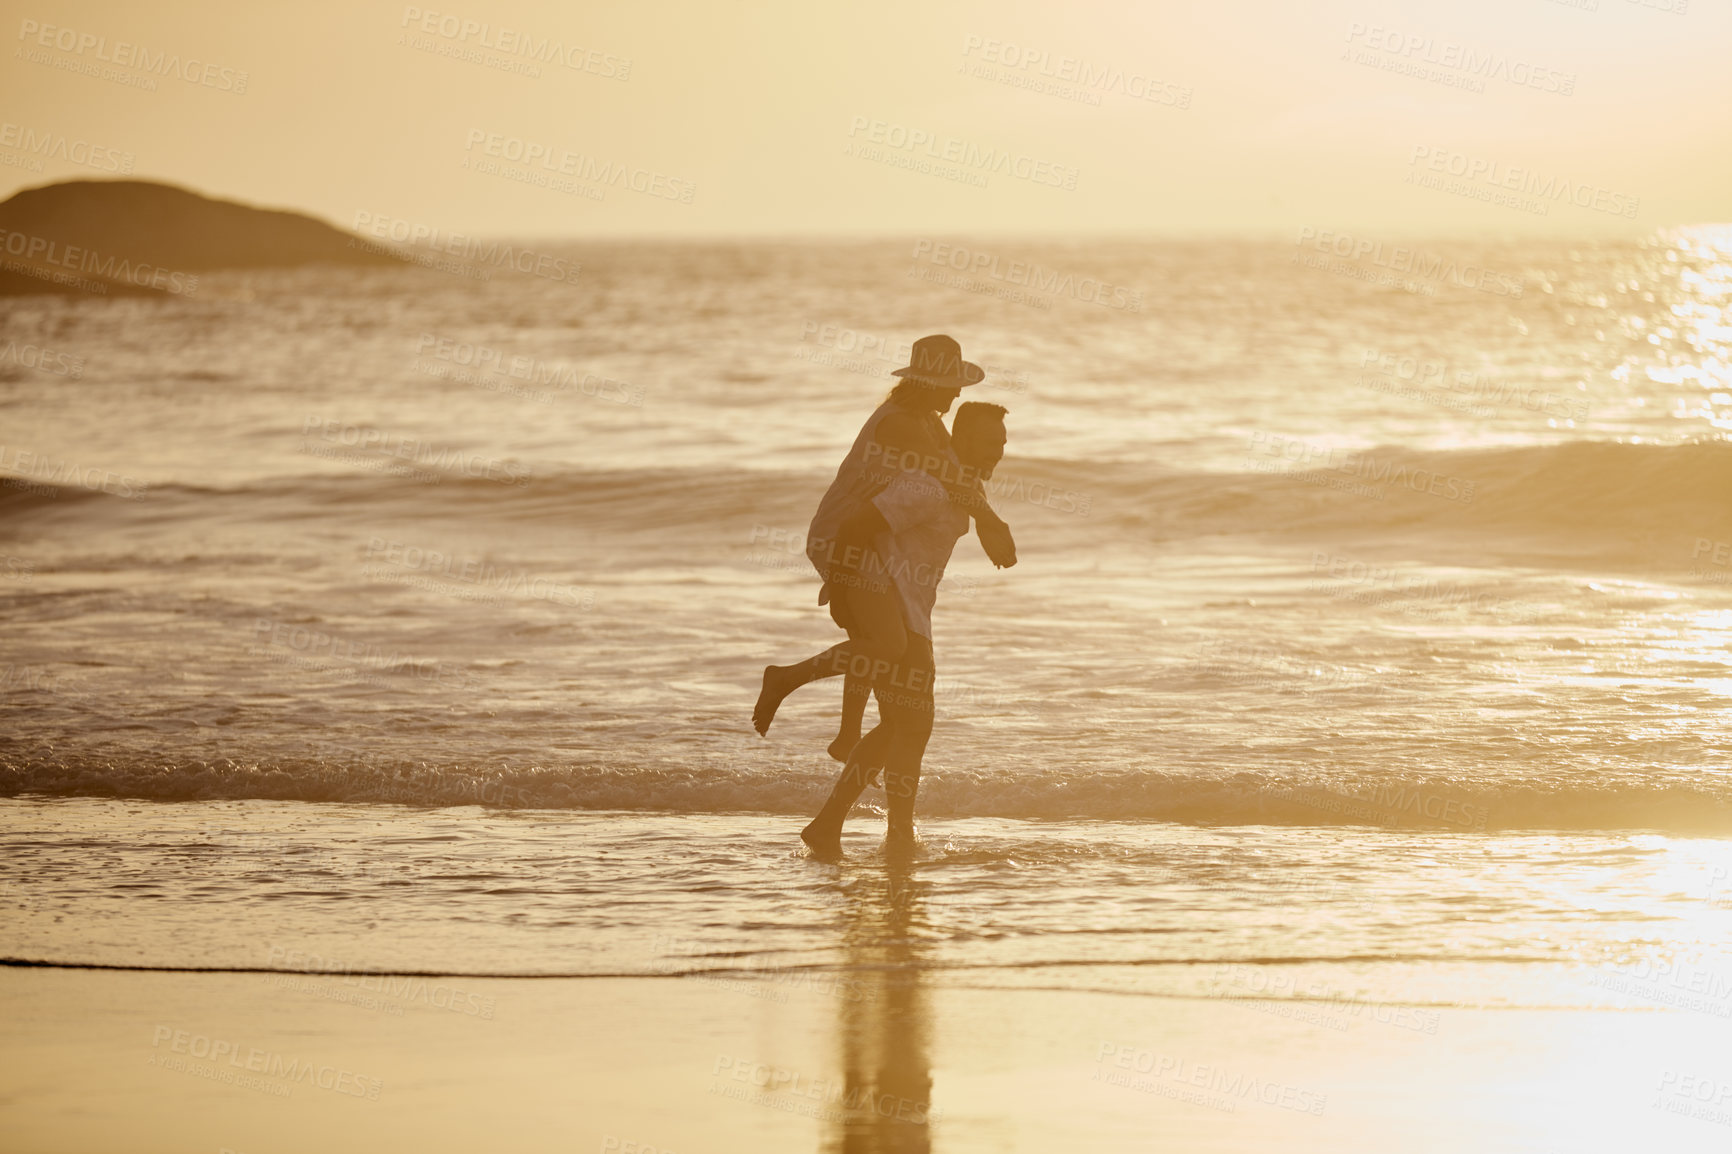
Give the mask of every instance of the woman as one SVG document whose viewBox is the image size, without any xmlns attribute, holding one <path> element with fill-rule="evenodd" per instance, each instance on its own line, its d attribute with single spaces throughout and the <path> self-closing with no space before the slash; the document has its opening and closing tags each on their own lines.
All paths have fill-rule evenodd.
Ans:
<svg viewBox="0 0 1732 1154">
<path fill-rule="evenodd" d="M 1015 564 L 1015 550 L 1008 526 L 987 504 L 977 477 L 966 476 L 956 459 L 942 420 L 963 389 L 984 379 L 985 370 L 962 359 L 957 341 L 939 334 L 914 342 L 909 366 L 892 372 L 902 380 L 866 421 L 820 504 L 808 531 L 807 556 L 824 580 L 818 603 L 830 603 L 833 620 L 849 632 L 849 640 L 790 666 L 767 665 L 752 720 L 758 733 L 765 735 L 783 698 L 808 682 L 856 670 L 856 677 L 865 676 L 876 663 L 897 661 L 907 644 L 907 631 L 893 584 L 888 580 L 875 540 L 857 533 L 845 541 L 843 529 L 901 470 L 936 464 L 929 472 L 947 472 L 952 500 L 973 515 L 982 545 L 998 567 Z M 864 686 L 845 694 L 843 730 L 831 747 L 832 756 L 843 761 L 858 736 L 865 700 Z"/>
</svg>

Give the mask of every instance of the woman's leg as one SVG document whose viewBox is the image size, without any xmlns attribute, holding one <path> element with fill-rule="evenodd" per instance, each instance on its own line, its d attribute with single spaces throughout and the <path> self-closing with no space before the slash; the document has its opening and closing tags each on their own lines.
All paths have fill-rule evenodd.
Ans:
<svg viewBox="0 0 1732 1154">
<path fill-rule="evenodd" d="M 855 586 L 845 586 L 835 591 L 835 596 L 847 598 L 847 619 L 850 623 L 850 639 L 811 658 L 786 666 L 766 666 L 760 693 L 753 715 L 753 724 L 760 736 L 766 733 L 783 698 L 809 682 L 850 672 L 871 679 L 897 661 L 907 643 L 908 634 L 904 626 L 900 600 L 889 581 L 865 579 Z"/>
<path fill-rule="evenodd" d="M 842 711 L 837 735 L 828 748 L 829 755 L 835 760 L 846 762 L 855 745 L 861 740 L 864 716 L 867 700 L 871 694 L 870 679 L 864 676 L 851 673 L 845 675 Z"/>
</svg>

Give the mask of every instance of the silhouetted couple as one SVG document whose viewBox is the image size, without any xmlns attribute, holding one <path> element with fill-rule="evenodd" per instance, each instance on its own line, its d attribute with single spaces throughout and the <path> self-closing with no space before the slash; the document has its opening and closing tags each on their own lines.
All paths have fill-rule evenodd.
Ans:
<svg viewBox="0 0 1732 1154">
<path fill-rule="evenodd" d="M 808 532 L 807 554 L 825 583 L 818 597 L 849 639 L 792 666 L 767 666 L 752 722 L 760 734 L 766 733 L 783 698 L 813 680 L 842 675 L 845 679 L 841 724 L 829 753 L 846 764 L 826 804 L 801 835 L 816 857 L 838 858 L 842 823 L 862 791 L 883 771 L 889 818 L 886 849 L 905 852 L 914 848 L 913 814 L 923 755 L 932 730 L 934 664 L 931 619 L 938 587 L 955 545 L 973 518 L 982 547 L 1000 569 L 1015 564 L 1015 546 L 1008 526 L 988 505 L 983 486 L 1002 457 L 1007 436 L 1002 406 L 972 402 L 960 406 L 949 431 L 941 421 L 964 388 L 984 380 L 984 369 L 963 360 L 957 341 L 938 334 L 913 343 L 909 366 L 893 372 L 901 381 L 867 420 L 822 500 Z M 879 724 L 861 737 L 867 696 L 878 700 Z"/>
</svg>

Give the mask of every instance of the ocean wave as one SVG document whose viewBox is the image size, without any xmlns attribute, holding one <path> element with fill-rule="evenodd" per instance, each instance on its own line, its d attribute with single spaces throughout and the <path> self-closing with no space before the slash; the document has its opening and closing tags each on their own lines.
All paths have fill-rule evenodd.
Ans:
<svg viewBox="0 0 1732 1154">
<path fill-rule="evenodd" d="M 1724 495 L 1732 486 L 1732 441 L 1660 445 L 1597 441 L 1490 449 L 1423 451 L 1390 447 L 1348 450 L 1281 438 L 1253 438 L 1238 471 L 1183 471 L 1137 462 L 1008 458 L 987 486 L 994 505 L 1011 512 L 1034 509 L 1098 524 L 1262 525 L 1268 516 L 1289 527 L 1291 515 L 1375 524 L 1440 523 L 1588 528 L 1606 523 L 1642 524 L 1677 513 L 1718 526 L 1732 521 Z M 749 511 L 793 496 L 814 501 L 828 482 L 828 473 L 719 468 L 535 471 L 514 472 L 510 482 L 426 468 L 437 483 L 385 470 L 283 476 L 233 489 L 155 482 L 143 497 L 152 504 L 301 498 L 313 504 L 345 505 L 363 494 L 386 504 L 417 504 L 460 511 L 468 506 L 527 520 L 587 513 L 605 520 L 609 514 L 651 519 L 648 526 L 703 524 L 719 512 Z M 0 500 L 18 501 L 25 481 L 32 492 L 96 498 L 101 492 L 44 478 L 6 475 Z"/>
<path fill-rule="evenodd" d="M 1244 472 L 1165 474 L 1151 470 L 1134 479 L 1123 466 L 1112 469 L 1095 506 L 1103 520 L 1124 527 L 1141 526 L 1171 533 L 1202 532 L 1310 531 L 1320 529 L 1480 531 L 1586 535 L 1679 532 L 1706 536 L 1732 528 L 1732 508 L 1722 498 L 1732 487 L 1732 445 L 1723 441 L 1663 446 L 1602 441 L 1477 450 L 1423 451 L 1389 448 L 1351 451 L 1266 439 L 1247 454 Z"/>
<path fill-rule="evenodd" d="M 993 504 L 1031 546 L 1073 553 L 1125 541 L 1169 545 L 1209 537 L 1402 539 L 1467 562 L 1554 564 L 1581 559 L 1627 571 L 1684 573 L 1705 554 L 1723 568 L 1732 530 L 1732 442 L 1657 445 L 1599 442 L 1458 451 L 1375 449 L 1352 453 L 1268 440 L 1246 457 L 1244 471 L 1182 471 L 1144 463 L 1009 460 L 989 484 Z M 377 525 L 380 519 L 515 527 L 526 532 L 579 529 L 656 548 L 675 540 L 673 551 L 693 559 L 742 543 L 747 528 L 801 535 L 830 478 L 824 473 L 710 468 L 525 473 L 512 484 L 461 475 L 399 476 L 388 471 L 284 476 L 235 489 L 159 483 L 128 499 L 31 478 L 0 478 L 0 514 L 40 513 L 116 526 L 143 517 L 160 528 L 165 522 L 317 515 L 329 524 Z"/>
<path fill-rule="evenodd" d="M 920 788 L 920 813 L 939 818 L 985 817 L 1051 821 L 1094 820 L 1220 825 L 1345 826 L 1471 834 L 1504 830 L 1653 830 L 1681 835 L 1732 836 L 1732 782 L 1690 783 L 1477 782 L 1445 777 L 1325 775 L 1312 771 L 1241 773 L 1217 776 L 1134 769 L 1075 775 L 1017 775 L 948 769 L 926 773 Z M 152 761 L 148 766 L 44 757 L 0 760 L 0 796 L 123 797 L 170 801 L 265 799 L 328 803 L 639 812 L 812 814 L 827 794 L 835 775 L 832 770 L 780 765 L 772 771 L 689 766 L 476 768 L 378 760 L 361 763 L 292 759 L 269 763 Z M 870 806 L 883 795 L 870 790 L 862 804 Z"/>
</svg>

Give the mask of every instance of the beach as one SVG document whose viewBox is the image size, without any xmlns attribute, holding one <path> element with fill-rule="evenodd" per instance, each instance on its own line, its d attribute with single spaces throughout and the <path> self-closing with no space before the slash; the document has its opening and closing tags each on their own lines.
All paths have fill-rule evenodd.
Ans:
<svg viewBox="0 0 1732 1154">
<path fill-rule="evenodd" d="M 202 274 L 193 300 L 26 300 L 7 314 L 35 346 L 79 351 L 81 389 L 26 365 L 6 376 L 0 759 L 0 987 L 7 1001 L 7 1149 L 597 1149 L 1099 1149 L 1538 1150 L 1721 1149 L 1732 998 L 1732 784 L 1724 765 L 1727 457 L 1713 404 L 1680 409 L 1675 360 L 1713 343 L 1732 247 L 1707 228 L 1620 242 L 1483 242 L 1466 255 L 1529 286 L 1519 299 L 1444 282 L 1428 297 L 1316 271 L 1281 243 L 1013 245 L 1030 264 L 1145 288 L 1138 311 L 1055 295 L 1045 311 L 905 274 L 932 259 L 918 241 L 733 246 L 641 241 L 557 247 L 578 282 L 333 267 Z M 965 538 L 938 590 L 936 720 L 919 790 L 920 849 L 906 867 L 883 859 L 884 795 L 869 791 L 850 822 L 840 866 L 809 860 L 796 836 L 830 788 L 838 683 L 801 689 L 762 739 L 749 724 L 761 670 L 837 640 L 805 556 L 807 523 L 835 465 L 930 315 L 963 332 L 994 372 L 970 392 L 1007 407 L 1008 453 L 987 492 L 1016 533 L 1019 564 L 998 570 Z M 843 322 L 875 298 L 899 303 L 873 324 Z M 1642 338 L 1602 339 L 1638 312 Z"/>
<path fill-rule="evenodd" d="M 562 4 L 42 0 L 12 20 L 0 97 L 0 1154 L 1115 1154 L 1685 1154 L 1732 1151 L 1732 75 L 1732 6 L 1675 0 L 1447 4 Z"/>
<path fill-rule="evenodd" d="M 1219 1001 L 1046 990 L 929 989 L 915 1018 L 805 990 L 782 999 L 677 978 L 470 982 L 502 1011 L 492 1022 L 418 1008 L 393 1017 L 303 991 L 276 989 L 265 975 L 7 971 L 0 979 L 10 1100 L 0 1112 L 9 1149 L 50 1152 L 95 1149 L 289 1151 L 319 1146 L 668 1152 L 840 1148 L 848 1139 L 894 1150 L 1042 1150 L 1083 1141 L 1102 1151 L 1144 1150 L 1155 1140 L 1209 1152 L 1275 1146 L 1299 1151 L 1614 1150 L 1635 1141 L 1683 1151 L 1724 1150 L 1729 1116 L 1722 1088 L 1693 1081 L 1723 1055 L 1724 1023 L 1663 1013 L 1597 1013 L 1578 1010 L 1446 1010 L 1437 1034 L 1372 1026 L 1343 1033 Z M 868 1058 L 852 1080 L 836 1041 L 848 1029 L 904 1058 L 918 1047 L 930 1091 L 882 1081 Z M 268 1076 L 272 1060 L 312 1066 L 305 1080 Z M 240 1057 L 197 1058 L 228 1043 Z"/>
<path fill-rule="evenodd" d="M 882 822 L 860 818 L 841 867 L 808 861 L 792 850 L 788 819 L 231 801 L 183 803 L 22 799 L 5 802 L 9 955 L 113 968 L 0 967 L 3 1044 L 13 1092 L 0 1109 L 8 1149 L 275 1150 L 410 1143 L 430 1149 L 734 1150 L 800 1148 L 1039 1150 L 1083 1140 L 1107 1150 L 1143 1149 L 1156 1138 L 1203 1150 L 1610 1150 L 1639 1139 L 1683 1150 L 1723 1148 L 1724 1036 L 1732 1009 L 1732 966 L 1717 952 L 1732 905 L 1699 890 L 1725 869 L 1720 840 L 1671 845 L 1651 836 L 1345 833 L 1322 859 L 1306 828 L 1218 829 L 981 819 L 925 822 L 926 855 L 907 867 L 875 853 Z M 1661 899 L 1659 877 L 1693 892 Z M 1522 882 L 1541 858 L 1552 881 Z M 1380 855 L 1400 869 L 1351 865 Z"/>
</svg>

